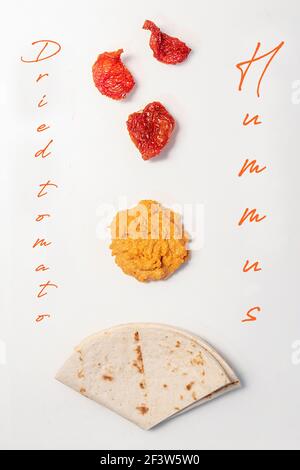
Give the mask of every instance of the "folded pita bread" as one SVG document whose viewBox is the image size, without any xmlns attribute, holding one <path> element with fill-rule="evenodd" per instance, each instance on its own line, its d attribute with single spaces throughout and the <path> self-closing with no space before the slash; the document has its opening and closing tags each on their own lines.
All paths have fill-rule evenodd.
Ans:
<svg viewBox="0 0 300 470">
<path fill-rule="evenodd" d="M 232 370 L 214 349 L 198 337 L 181 330 L 166 325 L 142 323 L 122 325 L 100 332 L 87 338 L 79 345 L 57 374 L 56 379 L 85 396 L 101 404 L 145 429 L 149 429 L 167 419 L 205 402 L 239 386 L 239 380 Z"/>
</svg>

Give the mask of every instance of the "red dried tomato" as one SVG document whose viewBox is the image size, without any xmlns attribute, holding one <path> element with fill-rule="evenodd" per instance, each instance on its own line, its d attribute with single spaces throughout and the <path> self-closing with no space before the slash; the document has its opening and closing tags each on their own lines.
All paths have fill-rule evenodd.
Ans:
<svg viewBox="0 0 300 470">
<path fill-rule="evenodd" d="M 148 160 L 158 155 L 168 142 L 175 126 L 175 120 L 161 103 L 157 102 L 152 102 L 146 106 L 143 110 L 133 113 L 128 117 L 127 126 L 130 136 L 132 140 L 140 152 L 144 160 Z"/>
<path fill-rule="evenodd" d="M 160 30 L 152 21 L 146 20 L 142 28 L 151 31 L 151 35 L 149 44 L 153 52 L 154 57 L 161 62 L 168 64 L 176 64 L 184 61 L 192 50 L 184 43 L 177 38 L 173 37 L 161 32 Z"/>
<path fill-rule="evenodd" d="M 113 52 L 105 52 L 99 55 L 92 69 L 93 77 L 95 85 L 102 94 L 112 98 L 112 99 L 119 100 L 125 98 L 126 94 L 130 92 L 135 83 L 132 75 L 122 62 L 120 57 L 123 52 L 123 48 Z"/>
</svg>

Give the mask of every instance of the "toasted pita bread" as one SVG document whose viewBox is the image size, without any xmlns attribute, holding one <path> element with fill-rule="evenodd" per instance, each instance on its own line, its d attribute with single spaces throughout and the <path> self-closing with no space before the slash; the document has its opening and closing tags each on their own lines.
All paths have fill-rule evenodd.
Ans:
<svg viewBox="0 0 300 470">
<path fill-rule="evenodd" d="M 217 352 L 201 339 L 182 330 L 159 324 L 140 323 L 136 324 L 121 325 L 98 333 L 85 339 L 66 362 L 56 376 L 57 380 L 133 422 L 144 429 L 150 429 L 165 420 L 203 403 L 240 385 L 237 376 Z"/>
</svg>

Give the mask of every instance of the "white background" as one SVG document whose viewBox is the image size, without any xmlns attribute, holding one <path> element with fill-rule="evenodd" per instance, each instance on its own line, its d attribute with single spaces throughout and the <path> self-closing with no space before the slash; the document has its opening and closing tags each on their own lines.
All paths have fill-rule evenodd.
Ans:
<svg viewBox="0 0 300 470">
<path fill-rule="evenodd" d="M 293 82 L 300 78 L 300 6 L 298 0 L 209 1 L 189 0 L 113 1 L 18 1 L 12 0 L 1 9 L 1 43 L 3 48 L 1 66 L 2 155 L 3 225 L 5 213 L 10 219 L 8 236 L 3 235 L 3 288 L 0 338 L 7 346 L 7 362 L 0 365 L 1 383 L 1 447 L 33 449 L 128 449 L 299 448 L 300 434 L 299 388 L 300 366 L 292 363 L 293 343 L 300 339 L 299 318 L 299 105 L 293 103 Z M 53 379 L 56 371 L 78 342 L 87 335 L 112 325 L 132 321 L 162 322 L 185 328 L 202 336 L 220 350 L 239 374 L 243 388 L 146 433 L 109 411 L 74 393 Z M 166 282 L 142 284 L 124 274 L 115 266 L 106 242 L 100 240 L 96 232 L 102 203 L 117 205 L 120 196 L 127 197 L 130 206 L 143 198 L 155 199 L 165 204 L 205 204 L 205 242 L 202 250 L 194 252 L 188 265 Z M 129 138 L 125 125 L 127 115 L 154 100 L 161 100 L 174 116 L 178 124 L 175 140 L 163 157 L 144 163 Z M 136 79 L 135 91 L 123 102 L 115 102 L 100 95 L 92 83 L 91 66 L 99 53 L 123 47 L 124 59 Z M 177 68 L 154 61 L 148 45 L 149 33 L 141 29 L 144 19 L 152 19 L 164 30 L 185 40 L 194 49 L 188 60 Z M 237 92 L 239 76 L 235 63 L 250 58 L 258 41 L 262 43 L 262 52 L 270 51 L 283 40 L 287 42 L 270 67 L 262 84 L 262 96 L 258 100 L 255 91 L 261 65 L 253 66 L 242 93 Z M 62 52 L 54 59 L 33 65 L 21 63 L 20 56 L 32 56 L 32 41 L 51 38 L 62 45 Z M 245 207 L 255 207 L 268 218 L 263 223 L 237 226 Z M 246 158 L 256 158 L 268 170 L 260 175 L 236 176 Z M 39 284 L 49 278 L 60 286 L 38 302 L 36 298 Z M 60 187 L 41 199 L 35 198 L 38 184 L 53 179 Z M 243 325 L 241 320 L 247 309 L 260 304 L 262 311 L 256 323 Z M 51 158 L 39 161 L 32 156 L 50 138 L 54 139 Z M 261 261 L 263 272 L 242 274 L 245 259 Z M 242 121 L 246 113 L 261 115 L 263 125 L 243 127 Z M 32 250 L 33 243 L 40 235 L 53 241 L 49 248 Z M 36 313 L 51 312 L 51 319 L 38 325 L 34 321 Z M 38 224 L 33 220 L 39 212 L 51 212 L 51 220 Z M 47 134 L 38 135 L 34 129 L 44 121 L 52 126 Z M 38 111 L 36 103 L 45 92 L 50 104 Z M 46 273 L 34 273 L 34 267 L 45 262 L 52 269 Z M 36 85 L 35 78 L 40 72 L 49 72 L 49 77 Z"/>
</svg>

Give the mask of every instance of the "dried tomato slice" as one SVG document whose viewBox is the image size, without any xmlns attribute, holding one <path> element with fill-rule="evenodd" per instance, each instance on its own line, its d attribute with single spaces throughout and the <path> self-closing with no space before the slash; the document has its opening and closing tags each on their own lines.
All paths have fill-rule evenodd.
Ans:
<svg viewBox="0 0 300 470">
<path fill-rule="evenodd" d="M 173 37 L 161 32 L 160 30 L 152 21 L 146 20 L 142 28 L 151 31 L 151 35 L 149 44 L 153 52 L 154 57 L 161 62 L 168 64 L 176 64 L 184 61 L 192 50 L 184 43 L 177 38 Z"/>
<path fill-rule="evenodd" d="M 174 119 L 160 102 L 152 102 L 146 106 L 143 110 L 133 113 L 128 117 L 127 126 L 130 136 L 132 140 L 140 152 L 144 160 L 148 160 L 158 155 L 168 142 L 175 126 L 175 121 Z"/>
<path fill-rule="evenodd" d="M 122 62 L 120 57 L 123 52 L 123 48 L 113 52 L 105 52 L 99 55 L 92 69 L 94 82 L 100 93 L 113 99 L 118 100 L 125 98 L 126 94 L 129 93 L 135 84 L 132 74 Z"/>
</svg>

